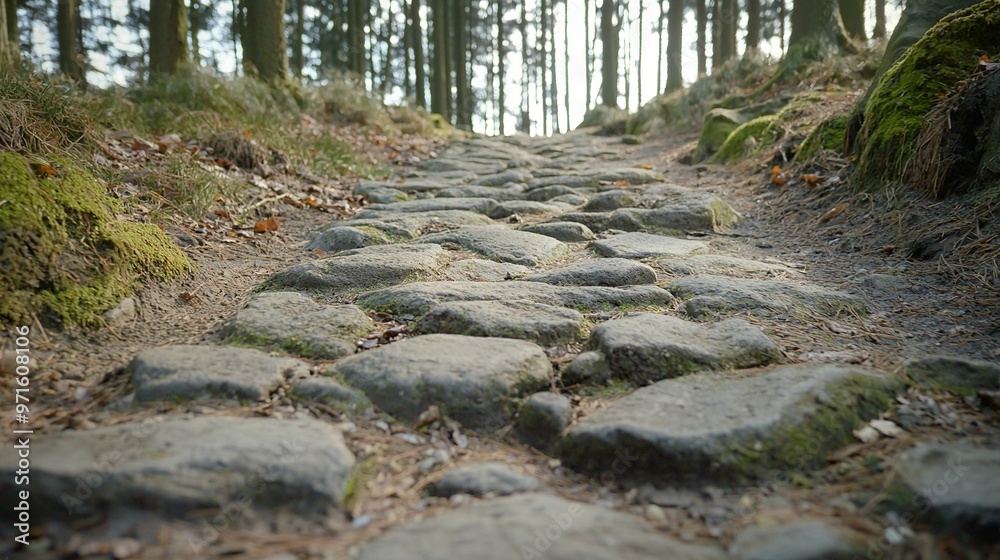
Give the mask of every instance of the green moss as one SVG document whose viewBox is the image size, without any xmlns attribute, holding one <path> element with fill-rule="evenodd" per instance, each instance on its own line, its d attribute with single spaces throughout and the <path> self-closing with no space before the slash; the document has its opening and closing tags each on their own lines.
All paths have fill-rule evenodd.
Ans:
<svg viewBox="0 0 1000 560">
<path fill-rule="evenodd" d="M 780 127 L 776 126 L 778 119 L 777 115 L 764 115 L 747 122 L 733 130 L 711 160 L 712 163 L 727 163 L 733 160 L 742 158 L 757 152 L 761 149 L 772 144 L 780 138 L 781 132 Z"/>
<path fill-rule="evenodd" d="M 806 138 L 800 146 L 794 158 L 792 163 L 806 163 L 821 150 L 835 151 L 839 153 L 842 147 L 848 121 L 848 115 L 837 115 L 829 118 L 815 128 Z"/>
<path fill-rule="evenodd" d="M 122 222 L 116 216 L 122 210 L 120 202 L 108 196 L 105 186 L 68 160 L 53 160 L 61 176 L 36 178 L 26 159 L 14 153 L 0 153 L 0 199 L 5 201 L 0 207 L 0 291 L 6 294 L 0 306 L 0 323 L 24 322 L 37 315 L 60 322 L 86 325 L 96 323 L 100 314 L 131 294 L 141 279 L 174 277 L 188 271 L 188 259 L 160 229 L 153 225 Z"/>
<path fill-rule="evenodd" d="M 940 95 L 945 93 L 958 82 L 967 79 L 975 68 L 981 54 L 997 55 L 1000 51 L 1000 0 L 986 0 L 967 9 L 956 12 L 944 18 L 911 47 L 879 81 L 872 91 L 864 115 L 864 123 L 859 134 L 860 152 L 857 165 L 857 176 L 862 186 L 878 187 L 900 180 L 907 161 L 914 152 L 916 140 L 927 114 L 937 103 Z"/>
</svg>

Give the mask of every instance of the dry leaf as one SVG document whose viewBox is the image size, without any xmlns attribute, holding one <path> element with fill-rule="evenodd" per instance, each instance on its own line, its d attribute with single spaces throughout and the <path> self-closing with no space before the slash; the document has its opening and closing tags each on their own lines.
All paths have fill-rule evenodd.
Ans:
<svg viewBox="0 0 1000 560">
<path fill-rule="evenodd" d="M 415 426 L 417 428 L 423 427 L 441 419 L 441 416 L 439 407 L 435 405 L 430 405 L 426 411 L 422 412 L 419 416 Z"/>
<path fill-rule="evenodd" d="M 643 164 L 644 165 L 638 165 L 637 167 L 641 169 L 648 170 L 653 170 L 653 168 L 652 166 Z"/>
<path fill-rule="evenodd" d="M 788 181 L 783 171 L 779 166 L 775 165 L 771 170 L 770 174 L 771 176 L 771 183 L 777 185 L 783 185 Z"/>
<path fill-rule="evenodd" d="M 849 205 L 849 204 L 845 202 L 839 204 L 827 212 L 819 218 L 818 223 L 822 224 L 830 221 L 840 216 L 845 212 Z"/>
<path fill-rule="evenodd" d="M 49 165 L 44 164 L 40 163 L 32 162 L 31 165 L 32 168 L 37 174 L 45 176 L 58 176 L 58 172 L 54 168 Z"/>
<path fill-rule="evenodd" d="M 276 219 L 272 216 L 260 221 L 256 222 L 253 229 L 255 233 L 273 232 L 278 230 L 279 225 Z"/>
<path fill-rule="evenodd" d="M 820 175 L 816 174 L 804 174 L 802 177 L 803 181 L 810 187 L 814 187 L 820 183 L 824 179 Z"/>
<path fill-rule="evenodd" d="M 864 443 L 869 443 L 877 440 L 881 437 L 879 432 L 869 425 L 866 425 L 860 429 L 853 431 L 853 435 L 859 440 Z"/>
<path fill-rule="evenodd" d="M 871 420 L 870 426 L 886 437 L 894 438 L 903 433 L 903 429 L 893 422 L 888 420 Z"/>
<path fill-rule="evenodd" d="M 619 180 L 614 183 L 614 186 L 627 186 L 628 184 L 629 183 L 625 180 Z"/>
<path fill-rule="evenodd" d="M 225 169 L 230 169 L 235 167 L 235 163 L 224 158 L 219 157 L 215 158 L 215 163 L 219 166 Z"/>
<path fill-rule="evenodd" d="M 248 138 L 253 138 L 253 134 L 247 130 L 244 129 L 242 132 L 243 135 Z"/>
</svg>

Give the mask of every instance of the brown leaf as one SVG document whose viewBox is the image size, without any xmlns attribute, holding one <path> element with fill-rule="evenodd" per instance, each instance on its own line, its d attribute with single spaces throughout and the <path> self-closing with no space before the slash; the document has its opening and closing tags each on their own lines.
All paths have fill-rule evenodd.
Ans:
<svg viewBox="0 0 1000 560">
<path fill-rule="evenodd" d="M 614 184 L 614 186 L 626 186 L 629 184 L 626 180 L 622 179 L 623 180 L 616 181 Z"/>
<path fill-rule="evenodd" d="M 777 185 L 783 185 L 787 182 L 787 178 L 780 166 L 775 165 L 770 171 L 771 179 L 771 183 Z"/>
<path fill-rule="evenodd" d="M 439 407 L 435 405 L 430 405 L 426 411 L 422 412 L 419 416 L 415 426 L 417 428 L 423 427 L 441 419 L 441 416 Z"/>
<path fill-rule="evenodd" d="M 652 166 L 643 164 L 644 165 L 638 165 L 637 167 L 641 169 L 648 170 L 652 170 L 653 168 Z"/>
<path fill-rule="evenodd" d="M 272 216 L 260 221 L 256 222 L 253 229 L 255 233 L 260 233 L 277 231 L 279 227 L 277 220 Z"/>
<path fill-rule="evenodd" d="M 847 209 L 849 207 L 849 203 L 844 202 L 844 203 L 839 204 L 824 214 L 819 218 L 818 223 L 822 224 L 830 221 L 838 217 L 844 213 Z"/>
<path fill-rule="evenodd" d="M 814 187 L 820 183 L 824 179 L 820 175 L 816 174 L 804 174 L 802 177 L 803 181 L 810 187 Z"/>
<path fill-rule="evenodd" d="M 45 176 L 58 176 L 58 172 L 54 168 L 50 166 L 45 164 L 32 162 L 31 165 L 32 168 L 37 174 Z"/>
<path fill-rule="evenodd" d="M 230 169 L 235 167 L 235 163 L 226 159 L 221 157 L 215 158 L 215 163 L 219 166 L 225 169 Z"/>
</svg>

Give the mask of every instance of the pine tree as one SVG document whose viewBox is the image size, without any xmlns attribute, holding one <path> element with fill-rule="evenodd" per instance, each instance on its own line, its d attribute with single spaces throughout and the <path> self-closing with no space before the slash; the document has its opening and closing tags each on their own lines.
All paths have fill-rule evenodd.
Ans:
<svg viewBox="0 0 1000 560">
<path fill-rule="evenodd" d="M 187 14 L 184 0 L 151 0 L 150 5 L 149 28 L 149 67 L 151 76 L 176 73 L 190 61 L 187 44 Z"/>
</svg>

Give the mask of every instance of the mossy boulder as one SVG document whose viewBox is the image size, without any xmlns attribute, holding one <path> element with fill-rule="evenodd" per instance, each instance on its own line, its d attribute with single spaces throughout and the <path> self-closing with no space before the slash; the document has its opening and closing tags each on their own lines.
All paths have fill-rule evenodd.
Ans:
<svg viewBox="0 0 1000 560">
<path fill-rule="evenodd" d="M 864 121 L 857 138 L 857 176 L 864 185 L 880 186 L 901 180 L 908 161 L 915 153 L 917 138 L 928 114 L 948 91 L 958 83 L 967 80 L 979 63 L 980 55 L 1000 55 L 1000 0 L 986 0 L 973 6 L 948 15 L 935 25 L 900 58 L 882 77 L 872 89 L 864 113 Z"/>
<path fill-rule="evenodd" d="M 705 116 L 704 123 L 693 158 L 694 162 L 703 161 L 717 152 L 723 145 L 731 134 L 738 128 L 749 121 L 752 117 L 736 109 L 717 108 L 709 111 Z"/>
<path fill-rule="evenodd" d="M 625 131 L 626 125 L 628 118 L 628 113 L 616 107 L 612 107 L 604 105 L 599 105 L 586 113 L 583 120 L 579 126 L 579 128 L 598 126 L 603 128 L 621 126 L 623 134 Z"/>
<path fill-rule="evenodd" d="M 780 129 L 775 125 L 778 121 L 777 115 L 766 115 L 756 118 L 739 126 L 731 132 L 722 145 L 711 159 L 712 163 L 725 163 L 745 157 L 758 151 L 763 147 L 772 144 L 780 137 Z"/>
<path fill-rule="evenodd" d="M 818 153 L 825 150 L 840 151 L 843 143 L 849 116 L 843 115 L 836 115 L 829 118 L 813 129 L 800 146 L 793 160 L 794 163 L 806 163 Z"/>
<path fill-rule="evenodd" d="M 42 173 L 38 177 L 25 157 L 9 152 L 0 153 L 0 233 L 0 292 L 5 293 L 0 305 L 0 324 L 8 325 L 28 321 L 33 315 L 53 323 L 90 325 L 98 322 L 101 313 L 113 307 L 132 293 L 140 281 L 152 278 L 163 279 L 183 274 L 190 267 L 186 255 L 156 225 L 123 221 L 117 217 L 123 210 L 120 201 L 110 197 L 106 187 L 85 170 L 66 160 L 55 161 L 56 175 Z"/>
</svg>

